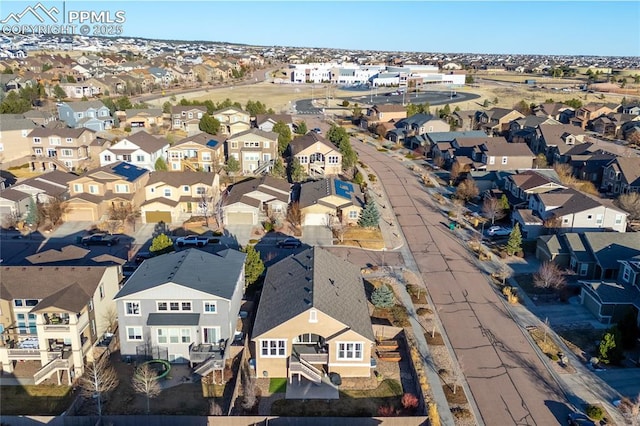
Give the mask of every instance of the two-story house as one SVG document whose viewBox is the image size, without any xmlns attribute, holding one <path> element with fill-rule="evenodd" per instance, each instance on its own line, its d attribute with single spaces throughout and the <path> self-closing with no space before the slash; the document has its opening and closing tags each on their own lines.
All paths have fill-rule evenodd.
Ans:
<svg viewBox="0 0 640 426">
<path fill-rule="evenodd" d="M 228 225 L 256 225 L 269 217 L 278 216 L 282 218 L 286 217 L 287 210 L 290 200 L 291 186 L 286 180 L 267 176 L 248 179 L 230 186 L 223 194 L 221 203 L 223 224 Z"/>
<path fill-rule="evenodd" d="M 401 143 L 405 140 L 413 136 L 420 136 L 430 132 L 445 132 L 450 130 L 450 125 L 444 121 L 430 114 L 419 113 L 401 120 L 395 123 L 395 129 L 389 131 L 385 136 L 385 138 L 395 143 Z"/>
<path fill-rule="evenodd" d="M 144 261 L 127 281 L 115 297 L 118 312 L 121 355 L 126 358 L 143 359 L 159 358 L 172 362 L 198 364 L 208 371 L 199 371 L 203 376 L 212 369 L 220 370 L 224 368 L 236 327 L 245 283 L 245 254 L 230 248 L 213 254 L 196 249 L 188 249 L 155 257 Z"/>
<path fill-rule="evenodd" d="M 291 115 L 287 114 L 258 114 L 255 118 L 255 127 L 263 131 L 272 132 L 274 125 L 280 122 L 285 123 L 292 133 L 294 130 L 294 125 L 293 120 Z"/>
<path fill-rule="evenodd" d="M 131 127 L 132 130 L 140 129 L 161 128 L 163 125 L 163 114 L 161 109 L 147 108 L 149 109 L 128 109 L 124 111 L 117 111 L 116 114 L 119 118 L 120 122 L 120 127 Z"/>
<path fill-rule="evenodd" d="M 75 128 L 87 128 L 96 131 L 102 131 L 111 129 L 114 124 L 114 120 L 111 116 L 110 110 L 104 105 L 102 101 L 96 100 L 91 101 L 82 101 L 58 104 L 58 115 L 60 120 L 65 122 L 68 127 Z"/>
<path fill-rule="evenodd" d="M 364 129 L 370 129 L 378 124 L 392 121 L 396 122 L 407 118 L 407 114 L 406 107 L 399 104 L 380 104 L 378 105 L 374 105 L 366 110 L 366 114 L 360 119 L 360 127 Z"/>
<path fill-rule="evenodd" d="M 478 148 L 481 150 L 481 160 L 483 164 L 483 169 L 488 171 L 499 170 L 508 170 L 532 168 L 535 156 L 531 150 L 526 144 L 518 143 L 507 143 L 500 141 L 495 141 L 489 140 Z"/>
<path fill-rule="evenodd" d="M 31 166 L 32 170 L 55 170 L 58 166 L 62 166 L 69 170 L 75 170 L 80 168 L 89 156 L 89 147 L 95 136 L 94 131 L 84 128 L 78 128 L 74 129 L 66 128 L 49 128 L 39 127 L 32 130 L 28 135 L 32 151 Z"/>
<path fill-rule="evenodd" d="M 365 203 L 364 197 L 358 185 L 331 177 L 331 178 L 307 182 L 300 184 L 299 205 L 303 218 L 303 225 L 326 226 L 332 225 L 337 222 L 346 225 L 353 225 L 357 223 Z"/>
<path fill-rule="evenodd" d="M 616 260 L 621 264 L 616 279 L 605 279 L 589 281 L 581 281 L 582 286 L 580 298 L 583 305 L 601 322 L 607 324 L 616 323 L 630 314 L 636 314 L 636 322 L 640 327 L 640 318 L 637 313 L 640 308 L 640 256 Z"/>
<path fill-rule="evenodd" d="M 187 137 L 176 142 L 167 149 L 167 161 L 169 170 L 176 171 L 190 170 L 195 171 L 215 172 L 220 171 L 224 164 L 224 145 L 219 137 L 203 132 Z"/>
<path fill-rule="evenodd" d="M 240 163 L 240 169 L 243 173 L 258 174 L 269 171 L 278 154 L 278 134 L 273 132 L 265 132 L 256 128 L 252 128 L 232 135 L 226 141 L 228 158 L 232 156 Z"/>
<path fill-rule="evenodd" d="M 576 126 L 566 124 L 560 125 L 543 123 L 537 127 L 535 136 L 532 140 L 530 145 L 533 152 L 537 154 L 541 153 L 546 155 L 548 160 L 552 162 L 558 160 L 575 146 L 584 143 L 586 134 L 585 131 Z"/>
<path fill-rule="evenodd" d="M 31 131 L 37 127 L 33 121 L 20 115 L 10 114 L 0 114 L 0 151 L 3 163 L 6 163 L 26 157 L 32 154 L 31 144 L 31 140 L 28 135 Z"/>
<path fill-rule="evenodd" d="M 533 194 L 529 199 L 529 209 L 538 217 L 549 224 L 549 228 L 564 232 L 582 232 L 611 230 L 619 232 L 626 232 L 627 213 L 616 207 L 608 200 L 598 198 L 569 188 L 550 192 Z M 522 231 L 527 231 L 530 238 L 536 238 L 542 230 L 540 226 L 537 230 L 530 229 L 521 222 Z"/>
<path fill-rule="evenodd" d="M 299 382 L 303 379 L 318 384 L 327 380 L 326 373 L 337 373 L 344 377 L 371 377 L 371 358 L 375 339 L 372 328 L 363 281 L 358 267 L 316 246 L 285 258 L 268 269 L 251 339 L 254 345 L 256 372 L 261 377 L 287 377 L 291 382 L 295 376 Z"/>
<path fill-rule="evenodd" d="M 550 102 L 537 105 L 533 109 L 533 114 L 539 117 L 548 118 L 568 125 L 568 122 L 563 121 L 563 111 L 570 110 L 574 110 L 563 103 L 555 102 Z"/>
<path fill-rule="evenodd" d="M 608 193 L 615 194 L 624 194 L 632 192 L 640 192 L 640 157 L 617 157 L 605 166 L 603 173 L 601 190 Z"/>
<path fill-rule="evenodd" d="M 566 189 L 566 186 L 562 185 L 556 172 L 552 169 L 538 169 L 534 170 L 526 170 L 520 173 L 507 176 L 504 182 L 504 191 L 510 195 L 510 203 L 516 206 L 521 205 L 528 206 L 529 199 L 533 194 L 550 192 L 559 189 Z"/>
<path fill-rule="evenodd" d="M 0 342 L 0 360 L 4 372 L 12 372 L 16 362 L 36 362 L 40 366 L 34 375 L 35 385 L 40 383 L 56 373 L 59 385 L 63 376 L 70 385 L 74 377 L 83 375 L 85 359 L 92 360 L 92 349 L 102 335 L 110 329 L 109 312 L 116 311 L 113 297 L 118 290 L 121 274 L 119 266 L 98 267 L 54 266 L 33 266 L 4 266 L 0 275 L 0 319 L 2 331 Z"/>
<path fill-rule="evenodd" d="M 100 166 L 103 166 L 121 161 L 149 170 L 155 170 L 155 163 L 160 158 L 165 159 L 165 154 L 170 145 L 168 140 L 164 138 L 158 138 L 144 131 L 139 131 L 126 137 L 106 148 L 100 154 Z"/>
<path fill-rule="evenodd" d="M 579 108 L 575 111 L 575 115 L 570 121 L 572 125 L 577 126 L 584 130 L 591 126 L 593 120 L 594 120 L 601 116 L 617 111 L 619 105 L 611 105 L 594 103 L 590 103 Z"/>
<path fill-rule="evenodd" d="M 321 177 L 340 174 L 342 170 L 342 154 L 332 142 L 314 132 L 309 132 L 306 135 L 294 138 L 290 143 L 290 152 L 292 157 L 297 159 L 307 174 Z"/>
<path fill-rule="evenodd" d="M 123 162 L 119 162 L 101 167 L 90 171 L 69 182 L 70 198 L 67 202 L 68 209 L 63 218 L 66 221 L 98 221 L 108 218 L 110 208 L 124 205 L 129 202 L 135 208 L 139 208 L 145 198 L 144 189 L 149 178 L 149 170 Z"/>
<path fill-rule="evenodd" d="M 191 135 L 200 132 L 199 127 L 200 120 L 207 111 L 206 107 L 202 106 L 189 106 L 177 105 L 171 107 L 171 130 L 181 130 L 187 133 L 187 135 Z"/>
<path fill-rule="evenodd" d="M 485 111 L 478 111 L 475 116 L 475 130 L 482 130 L 489 135 L 505 135 L 509 129 L 509 123 L 514 120 L 524 118 L 524 115 L 518 111 L 512 109 L 500 108 L 496 107 Z"/>
<path fill-rule="evenodd" d="M 213 214 L 216 204 L 220 197 L 219 175 L 214 173 L 188 171 L 178 172 L 155 171 L 150 173 L 149 179 L 145 188 L 145 200 L 141 206 L 141 216 L 143 223 L 181 223 L 193 216 L 204 216 L 209 217 Z"/>
<path fill-rule="evenodd" d="M 251 126 L 250 121 L 250 115 L 246 112 L 236 107 L 229 107 L 214 112 L 212 116 L 220 122 L 220 133 L 227 136 L 232 136 L 249 130 Z"/>
<path fill-rule="evenodd" d="M 550 118 L 532 115 L 528 115 L 523 118 L 514 120 L 509 123 L 509 126 L 507 140 L 513 143 L 525 143 L 529 146 L 531 146 L 533 140 L 536 136 L 536 128 L 541 124 L 561 124 L 560 122 Z"/>
</svg>

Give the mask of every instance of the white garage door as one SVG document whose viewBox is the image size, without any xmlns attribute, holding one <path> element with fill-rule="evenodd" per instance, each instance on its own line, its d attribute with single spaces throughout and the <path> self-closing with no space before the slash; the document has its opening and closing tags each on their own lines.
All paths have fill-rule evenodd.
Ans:
<svg viewBox="0 0 640 426">
<path fill-rule="evenodd" d="M 315 213 L 311 213 L 304 216 L 304 226 L 326 226 L 328 223 L 328 215 L 326 214 Z"/>
<path fill-rule="evenodd" d="M 227 214 L 227 224 L 240 225 L 254 225 L 254 216 L 252 213 L 242 212 L 231 212 Z"/>
</svg>

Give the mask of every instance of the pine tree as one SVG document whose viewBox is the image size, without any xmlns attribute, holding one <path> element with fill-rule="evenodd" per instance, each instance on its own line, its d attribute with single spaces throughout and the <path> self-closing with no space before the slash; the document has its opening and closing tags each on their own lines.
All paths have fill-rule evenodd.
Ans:
<svg viewBox="0 0 640 426">
<path fill-rule="evenodd" d="M 360 220 L 359 218 L 358 225 L 362 227 L 374 227 L 378 226 L 380 215 L 374 202 L 372 201 L 368 201 L 361 213 Z"/>
<path fill-rule="evenodd" d="M 277 158 L 274 163 L 272 169 L 271 167 L 270 175 L 274 177 L 280 178 L 284 178 L 286 175 L 286 170 L 285 170 L 283 162 L 281 158 Z"/>
<path fill-rule="evenodd" d="M 247 254 L 245 261 L 245 281 L 248 287 L 249 286 L 255 283 L 264 271 L 265 267 L 263 262 L 260 257 L 260 253 L 257 251 L 253 245 L 247 245 L 242 251 Z"/>
<path fill-rule="evenodd" d="M 395 298 L 393 292 L 389 286 L 384 284 L 379 287 L 372 293 L 371 300 L 372 304 L 376 307 L 381 308 L 389 308 L 393 306 L 395 302 Z"/>
<path fill-rule="evenodd" d="M 305 172 L 303 168 L 298 159 L 294 157 L 292 161 L 289 164 L 289 174 L 291 182 L 298 182 L 302 181 L 305 177 Z"/>
<path fill-rule="evenodd" d="M 37 226 L 39 221 L 39 215 L 37 203 L 33 197 L 31 197 L 29 201 L 28 212 L 25 220 L 28 225 L 31 226 Z"/>
<path fill-rule="evenodd" d="M 518 252 L 522 251 L 522 235 L 518 223 L 516 223 L 509 236 L 509 239 L 507 243 L 506 250 L 509 255 L 513 255 Z"/>
</svg>

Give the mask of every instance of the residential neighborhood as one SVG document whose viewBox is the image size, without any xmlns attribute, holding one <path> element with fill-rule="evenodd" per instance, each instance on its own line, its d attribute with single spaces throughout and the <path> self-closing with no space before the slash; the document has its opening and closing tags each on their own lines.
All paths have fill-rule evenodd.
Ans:
<svg viewBox="0 0 640 426">
<path fill-rule="evenodd" d="M 25 416 L 67 417 L 80 425 L 145 415 L 153 425 L 165 416 L 178 425 L 187 418 L 233 416 L 234 424 L 260 424 L 279 419 L 355 419 L 405 425 L 540 424 L 628 424 L 640 391 L 640 86 L 638 58 L 544 57 L 525 55 L 426 54 L 114 38 L 15 35 L 0 42 L 0 335 L 0 413 L 10 421 Z M 504 86 L 510 86 L 517 101 L 501 99 Z M 32 397 L 40 392 L 52 399 L 46 404 Z"/>
</svg>

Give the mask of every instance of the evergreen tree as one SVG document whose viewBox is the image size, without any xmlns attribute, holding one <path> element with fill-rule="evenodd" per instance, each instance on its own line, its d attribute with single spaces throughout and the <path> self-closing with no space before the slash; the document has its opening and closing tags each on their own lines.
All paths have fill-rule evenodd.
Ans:
<svg viewBox="0 0 640 426">
<path fill-rule="evenodd" d="M 286 175 L 286 170 L 285 170 L 283 162 L 281 158 L 277 158 L 275 161 L 273 166 L 270 172 L 271 176 L 279 178 L 284 178 Z"/>
<path fill-rule="evenodd" d="M 291 182 L 301 182 L 305 177 L 305 172 L 300 163 L 298 159 L 294 157 L 292 161 L 289 164 L 289 174 Z"/>
<path fill-rule="evenodd" d="M 29 203 L 27 215 L 25 220 L 28 225 L 31 226 L 35 226 L 39 225 L 39 215 L 37 203 L 33 197 L 29 198 Z"/>
<path fill-rule="evenodd" d="M 63 99 L 67 97 L 66 93 L 59 85 L 55 85 L 53 91 L 54 97 L 59 100 Z"/>
<path fill-rule="evenodd" d="M 619 363 L 623 357 L 620 332 L 617 327 L 613 327 L 604 334 L 598 349 L 600 362 L 601 361 L 606 364 L 612 363 L 615 364 Z"/>
<path fill-rule="evenodd" d="M 375 290 L 374 290 L 371 296 L 371 301 L 374 306 L 380 308 L 389 308 L 395 305 L 395 298 L 393 292 L 387 284 L 383 284 Z"/>
<path fill-rule="evenodd" d="M 292 139 L 291 129 L 287 124 L 282 121 L 278 121 L 273 127 L 273 132 L 278 133 L 278 151 L 281 156 L 287 149 Z"/>
<path fill-rule="evenodd" d="M 510 205 L 507 197 L 504 193 L 500 199 L 500 205 L 503 210 L 508 210 L 510 209 Z"/>
<path fill-rule="evenodd" d="M 239 162 L 234 156 L 230 155 L 227 161 L 227 163 L 225 167 L 226 172 L 230 175 L 234 175 L 236 173 L 240 170 L 240 164 Z"/>
<path fill-rule="evenodd" d="M 204 114 L 201 119 L 199 123 L 199 129 L 203 132 L 213 135 L 216 135 L 220 129 L 220 123 L 217 119 L 213 117 L 208 114 Z"/>
<path fill-rule="evenodd" d="M 347 140 L 342 142 L 340 147 L 340 151 L 343 156 L 342 162 L 342 166 L 344 170 L 348 170 L 355 166 L 357 159 L 357 155 L 356 151 L 352 147 L 350 142 L 347 138 Z"/>
<path fill-rule="evenodd" d="M 156 161 L 154 165 L 155 170 L 158 171 L 168 171 L 168 167 L 165 161 L 162 157 L 159 157 Z"/>
<path fill-rule="evenodd" d="M 247 245 L 242 251 L 246 253 L 245 266 L 245 280 L 247 287 L 253 284 L 257 281 L 264 271 L 265 267 L 263 262 L 260 257 L 260 253 L 257 251 L 253 245 Z"/>
<path fill-rule="evenodd" d="M 522 251 L 522 235 L 519 227 L 519 223 L 516 223 L 511 232 L 509 236 L 509 239 L 507 243 L 506 250 L 509 255 L 513 255 L 518 252 Z"/>
<path fill-rule="evenodd" d="M 308 129 L 305 121 L 301 121 L 299 122 L 298 122 L 295 129 L 295 133 L 301 135 L 305 135 L 308 131 Z"/>
<path fill-rule="evenodd" d="M 358 225 L 362 227 L 377 227 L 380 219 L 380 215 L 374 202 L 372 201 L 368 201 L 361 213 L 360 220 L 359 218 Z"/>
</svg>

